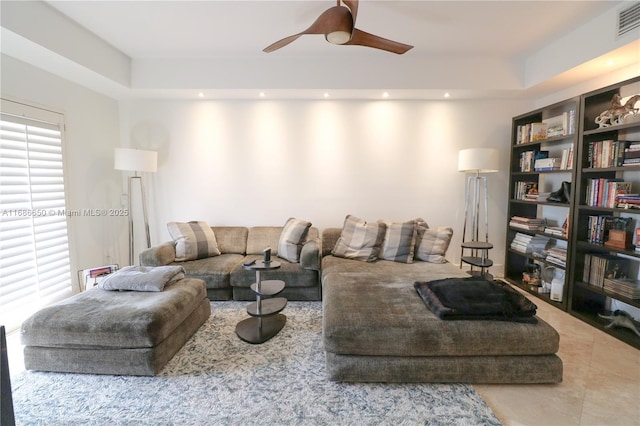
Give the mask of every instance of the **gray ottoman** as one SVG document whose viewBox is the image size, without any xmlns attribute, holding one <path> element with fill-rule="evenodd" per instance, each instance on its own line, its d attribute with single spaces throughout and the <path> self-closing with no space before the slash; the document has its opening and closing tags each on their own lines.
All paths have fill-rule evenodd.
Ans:
<svg viewBox="0 0 640 426">
<path fill-rule="evenodd" d="M 94 288 L 39 311 L 22 324 L 21 336 L 24 346 L 25 369 L 60 372 L 124 375 L 155 375 L 163 367 L 210 316 L 210 303 L 207 298 L 204 281 L 197 279 L 184 279 L 166 287 L 160 292 L 110 291 Z"/>
</svg>

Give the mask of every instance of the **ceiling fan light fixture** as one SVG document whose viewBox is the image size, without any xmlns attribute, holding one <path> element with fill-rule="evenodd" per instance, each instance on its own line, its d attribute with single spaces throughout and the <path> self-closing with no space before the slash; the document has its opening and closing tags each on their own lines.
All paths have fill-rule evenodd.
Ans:
<svg viewBox="0 0 640 426">
<path fill-rule="evenodd" d="M 327 34 L 326 35 L 326 40 L 329 42 L 333 44 L 340 45 L 347 43 L 351 38 L 351 34 L 350 32 L 338 30 L 339 31 L 334 31 Z"/>
</svg>

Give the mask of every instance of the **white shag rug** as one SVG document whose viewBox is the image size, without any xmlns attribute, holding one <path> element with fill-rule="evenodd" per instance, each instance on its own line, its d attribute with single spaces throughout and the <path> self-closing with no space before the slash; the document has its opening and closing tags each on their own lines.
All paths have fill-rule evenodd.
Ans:
<svg viewBox="0 0 640 426">
<path fill-rule="evenodd" d="M 322 302 L 290 302 L 283 312 L 288 317 L 284 329 L 270 341 L 260 345 L 246 344 L 235 335 L 235 325 L 247 316 L 244 302 L 212 302 L 212 315 L 156 377 L 113 376 L 35 372 L 23 372 L 12 382 L 15 416 L 17 425 L 327 425 L 500 425 L 499 421 L 488 406 L 469 384 L 381 384 L 335 383 L 327 379 L 322 341 Z"/>
</svg>

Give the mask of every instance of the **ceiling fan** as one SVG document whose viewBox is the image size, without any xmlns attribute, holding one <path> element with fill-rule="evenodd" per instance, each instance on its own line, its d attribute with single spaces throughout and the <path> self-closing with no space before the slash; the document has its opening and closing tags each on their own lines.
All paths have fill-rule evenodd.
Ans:
<svg viewBox="0 0 640 426">
<path fill-rule="evenodd" d="M 341 0 L 337 0 L 337 5 L 330 8 L 323 12 L 309 28 L 297 34 L 289 36 L 266 47 L 263 51 L 269 53 L 281 48 L 289 44 L 305 34 L 324 34 L 326 40 L 331 43 L 341 45 L 357 45 L 379 49 L 398 54 L 403 54 L 412 48 L 413 46 L 390 40 L 371 34 L 355 28 L 358 6 L 358 0 L 342 0 L 346 7 L 341 5 Z"/>
</svg>

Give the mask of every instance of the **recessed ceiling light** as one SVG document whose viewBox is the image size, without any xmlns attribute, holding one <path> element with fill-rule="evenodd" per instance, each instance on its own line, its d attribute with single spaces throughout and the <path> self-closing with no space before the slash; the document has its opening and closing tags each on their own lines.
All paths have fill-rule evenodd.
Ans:
<svg viewBox="0 0 640 426">
<path fill-rule="evenodd" d="M 383 98 L 387 98 L 389 97 L 389 93 L 385 91 L 386 92 L 383 92 L 382 96 Z"/>
<path fill-rule="evenodd" d="M 607 61 L 606 65 L 608 66 L 612 66 L 615 65 L 615 61 L 614 60 L 611 60 Z"/>
<path fill-rule="evenodd" d="M 198 95 L 201 99 L 202 98 L 204 97 L 204 93 L 203 92 L 199 92 Z"/>
<path fill-rule="evenodd" d="M 264 92 L 260 92 L 259 95 L 261 97 L 265 97 L 265 93 Z"/>
<path fill-rule="evenodd" d="M 326 92 L 323 94 L 324 98 L 328 98 L 329 97 L 329 93 L 327 92 Z"/>
<path fill-rule="evenodd" d="M 445 98 L 449 98 L 450 97 L 450 93 L 448 92 L 447 91 L 444 95 Z"/>
</svg>

